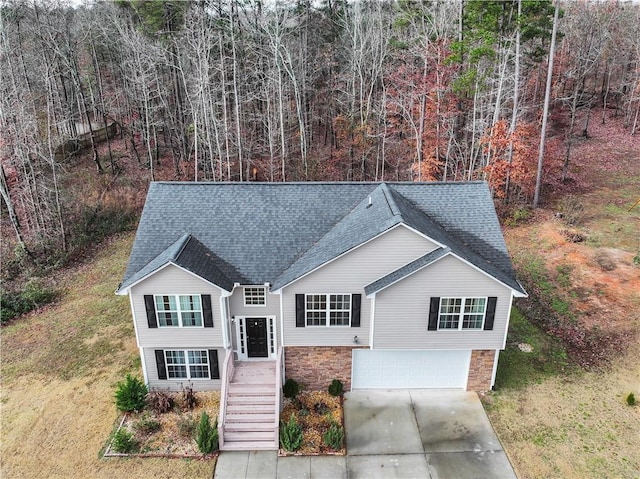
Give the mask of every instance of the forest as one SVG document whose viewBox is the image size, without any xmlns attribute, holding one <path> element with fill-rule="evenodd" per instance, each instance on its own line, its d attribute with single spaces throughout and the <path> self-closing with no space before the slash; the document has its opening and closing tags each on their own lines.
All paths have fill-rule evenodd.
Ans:
<svg viewBox="0 0 640 479">
<path fill-rule="evenodd" d="M 477 1 L 218 0 L 182 1 L 120 0 L 93 2 L 5 0 L 0 5 L 0 146 L 3 237 L 15 246 L 16 263 L 4 262 L 9 271 L 26 257 L 57 262 L 85 240 L 134 224 L 141 203 L 128 200 L 123 185 L 142 192 L 152 180 L 213 181 L 436 181 L 487 180 L 500 209 L 536 206 L 549 192 L 575 181 L 572 172 L 581 160 L 571 154 L 576 141 L 589 137 L 591 124 L 618 118 L 628 136 L 640 130 L 640 6 L 625 2 Z M 103 186 L 98 193 L 85 191 L 89 181 L 74 170 L 85 159 Z M 603 162 L 616 161 L 603 153 Z"/>
</svg>

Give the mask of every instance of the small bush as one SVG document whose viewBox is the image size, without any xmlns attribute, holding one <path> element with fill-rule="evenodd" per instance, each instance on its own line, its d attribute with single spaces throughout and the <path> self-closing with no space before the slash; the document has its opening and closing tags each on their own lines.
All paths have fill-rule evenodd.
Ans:
<svg viewBox="0 0 640 479">
<path fill-rule="evenodd" d="M 283 393 L 285 397 L 291 399 L 295 399 L 298 394 L 299 394 L 300 390 L 300 386 L 298 382 L 291 378 L 290 378 L 285 381 L 283 388 Z"/>
<path fill-rule="evenodd" d="M 144 435 L 151 434 L 160 430 L 161 426 L 160 422 L 155 419 L 148 414 L 144 414 L 133 426 L 134 430 L 138 433 Z"/>
<path fill-rule="evenodd" d="M 182 398 L 183 404 L 187 409 L 192 410 L 196 407 L 197 403 L 197 398 L 194 392 L 191 383 L 186 387 L 182 386 Z"/>
<path fill-rule="evenodd" d="M 194 437 L 198 424 L 195 418 L 188 416 L 181 416 L 178 421 L 177 424 L 179 434 L 183 437 L 190 437 L 188 438 Z"/>
<path fill-rule="evenodd" d="M 146 405 L 145 399 L 148 392 L 146 385 L 139 379 L 128 374 L 125 379 L 125 380 L 117 383 L 117 388 L 115 394 L 116 407 L 122 412 L 127 412 L 140 411 L 144 409 Z"/>
<path fill-rule="evenodd" d="M 343 384 L 340 380 L 336 379 L 334 379 L 331 383 L 328 388 L 328 392 L 333 396 L 342 396 L 343 392 Z"/>
<path fill-rule="evenodd" d="M 3 325 L 12 319 L 29 312 L 51 302 L 56 298 L 56 294 L 54 290 L 44 287 L 36 280 L 32 279 L 25 284 L 24 289 L 20 292 L 13 292 L 0 289 L 0 321 Z"/>
<path fill-rule="evenodd" d="M 324 444 L 334 450 L 341 449 L 343 445 L 344 435 L 344 431 L 343 427 L 339 426 L 334 421 L 329 428 L 323 436 L 323 440 Z"/>
<path fill-rule="evenodd" d="M 301 446 L 303 437 L 302 427 L 298 423 L 294 414 L 293 413 L 290 419 L 287 423 L 281 423 L 280 438 L 280 443 L 282 448 L 291 452 L 296 451 Z"/>
<path fill-rule="evenodd" d="M 113 450 L 119 453 L 129 453 L 135 451 L 138 445 L 137 441 L 134 439 L 133 434 L 124 428 L 120 428 L 114 435 L 111 445 Z"/>
<path fill-rule="evenodd" d="M 584 218 L 584 206 L 576 196 L 566 196 L 561 200 L 560 205 L 561 217 L 567 224 L 575 226 L 580 224 Z"/>
<path fill-rule="evenodd" d="M 146 399 L 147 407 L 156 414 L 163 414 L 168 412 L 172 409 L 174 405 L 174 401 L 172 395 L 166 391 L 160 390 L 152 390 L 147 394 Z"/>
<path fill-rule="evenodd" d="M 631 406 L 635 406 L 636 404 L 636 400 L 635 396 L 633 392 L 632 392 L 627 395 L 626 400 L 627 405 Z"/>
<path fill-rule="evenodd" d="M 218 449 L 218 438 L 217 419 L 212 427 L 210 423 L 210 418 L 206 412 L 202 412 L 197 428 L 196 440 L 199 450 L 202 454 L 209 454 Z"/>
</svg>

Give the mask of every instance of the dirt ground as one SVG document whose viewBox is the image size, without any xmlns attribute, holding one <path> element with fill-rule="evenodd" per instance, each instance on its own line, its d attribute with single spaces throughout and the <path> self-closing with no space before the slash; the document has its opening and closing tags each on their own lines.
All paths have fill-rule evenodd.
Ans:
<svg viewBox="0 0 640 479">
<path fill-rule="evenodd" d="M 596 124 L 590 131 L 592 138 L 579 140 L 571 159 L 580 167 L 574 168 L 575 187 L 559 194 L 527 222 L 506 230 L 506 239 L 516 264 L 533 253 L 542 259 L 560 294 L 570 302 L 576 323 L 585 328 L 596 327 L 604 331 L 629 333 L 622 350 L 605 370 L 588 372 L 581 371 L 551 378 L 521 389 L 501 390 L 490 395 L 486 402 L 490 418 L 519 478 L 638 478 L 640 469 L 640 406 L 629 407 L 625 400 L 628 393 L 640 394 L 640 264 L 640 205 L 633 206 L 640 198 L 640 138 L 623 134 L 619 124 L 609 121 L 606 125 Z"/>
</svg>

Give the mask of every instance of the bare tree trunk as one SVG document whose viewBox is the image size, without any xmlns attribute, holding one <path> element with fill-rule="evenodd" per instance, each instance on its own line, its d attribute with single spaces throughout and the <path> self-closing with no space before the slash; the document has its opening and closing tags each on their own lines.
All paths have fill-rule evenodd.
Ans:
<svg viewBox="0 0 640 479">
<path fill-rule="evenodd" d="M 544 153 L 548 115 L 551 92 L 551 86 L 553 71 L 553 66 L 557 28 L 559 9 L 559 2 L 556 2 L 553 23 L 552 35 L 549 54 L 549 61 L 546 86 L 541 133 L 539 148 L 538 161 L 535 190 L 533 204 L 533 208 L 538 208 L 541 188 Z"/>
</svg>

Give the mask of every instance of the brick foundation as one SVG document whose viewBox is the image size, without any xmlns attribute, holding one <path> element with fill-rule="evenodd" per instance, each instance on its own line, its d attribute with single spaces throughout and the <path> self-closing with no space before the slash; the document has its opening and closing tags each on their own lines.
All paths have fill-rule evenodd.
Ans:
<svg viewBox="0 0 640 479">
<path fill-rule="evenodd" d="M 352 349 L 369 349 L 365 347 L 337 346 L 330 347 L 312 346 L 306 347 L 297 347 L 287 346 L 284 350 L 286 378 L 291 378 L 303 384 L 307 390 L 326 390 L 333 379 L 338 379 L 343 383 L 345 391 L 349 391 L 351 387 L 352 359 Z"/>
<path fill-rule="evenodd" d="M 471 356 L 469 372 L 468 376 L 467 389 L 469 391 L 484 392 L 490 390 L 495 356 L 495 350 L 473 350 Z"/>
</svg>

